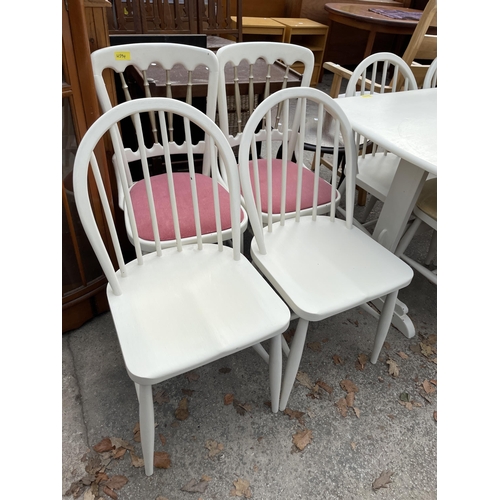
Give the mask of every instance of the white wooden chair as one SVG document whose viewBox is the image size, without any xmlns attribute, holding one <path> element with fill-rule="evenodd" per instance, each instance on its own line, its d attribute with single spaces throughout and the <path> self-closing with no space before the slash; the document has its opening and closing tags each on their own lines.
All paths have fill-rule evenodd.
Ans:
<svg viewBox="0 0 500 500">
<path fill-rule="evenodd" d="M 242 189 L 254 237 L 251 242 L 251 256 L 255 265 L 282 297 L 299 320 L 288 356 L 280 400 L 280 410 L 285 409 L 299 366 L 309 322 L 321 320 L 358 306 L 367 308 L 375 315 L 374 311 L 367 303 L 377 298 L 385 297 L 385 304 L 380 315 L 370 362 L 376 363 L 390 325 L 399 288 L 409 285 L 413 275 L 411 268 L 365 233 L 353 225 L 353 216 L 357 151 L 354 142 L 352 130 L 346 117 L 335 101 L 323 92 L 313 88 L 293 88 L 277 92 L 261 103 L 247 122 L 240 142 L 239 161 Z M 330 215 L 320 215 L 318 208 L 319 162 L 319 144 L 314 177 L 314 195 L 312 213 L 307 215 L 300 214 L 301 169 L 298 176 L 295 217 L 287 218 L 284 201 L 287 184 L 287 155 L 292 149 L 301 164 L 303 155 L 304 137 L 299 131 L 304 129 L 307 109 L 312 104 L 316 109 L 318 145 L 324 121 L 329 114 L 335 139 L 333 144 L 335 161 L 341 139 L 343 139 L 346 165 L 346 220 L 336 218 L 333 210 Z M 251 180 L 260 174 L 260 164 L 255 158 L 255 132 L 264 118 L 267 125 L 262 128 L 268 142 L 281 140 L 283 146 L 282 179 L 276 178 L 281 194 L 281 210 L 278 221 L 264 226 L 262 209 L 258 200 L 270 196 L 271 188 L 263 192 L 255 189 L 260 184 Z M 294 122 L 299 125 L 291 130 L 285 127 L 281 133 L 269 126 L 274 109 L 280 106 L 284 117 L 289 115 L 296 100 Z M 264 161 L 270 171 L 273 167 L 273 156 L 267 147 Z M 336 191 L 334 182 L 330 189 L 330 198 L 334 200 Z"/>
<path fill-rule="evenodd" d="M 346 99 L 355 95 L 369 95 L 375 93 L 382 93 L 412 90 L 417 90 L 417 84 L 409 66 L 396 54 L 382 52 L 370 55 L 358 65 L 350 76 L 345 93 Z M 378 200 L 384 203 L 399 163 L 400 158 L 392 153 L 381 149 L 375 144 L 366 140 L 357 133 L 355 143 L 362 146 L 357 165 L 356 185 L 371 195 L 366 205 L 360 222 L 365 223 L 375 204 Z M 341 194 L 344 188 L 342 183 L 339 188 Z M 339 208 L 340 213 L 343 213 L 343 209 Z"/>
<path fill-rule="evenodd" d="M 143 89 L 144 97 L 152 97 L 147 72 L 153 66 L 155 71 L 163 71 L 166 79 L 165 97 L 175 96 L 170 74 L 180 66 L 185 78 L 185 102 L 193 105 L 194 70 L 203 67 L 203 78 L 207 86 L 206 97 L 206 114 L 211 120 L 215 119 L 217 97 L 218 61 L 212 51 L 197 47 L 178 44 L 154 43 L 141 43 L 108 47 L 92 52 L 91 57 L 96 89 L 101 108 L 105 112 L 112 108 L 110 96 L 114 89 L 107 89 L 105 81 L 105 71 L 113 71 L 120 82 L 126 101 L 132 100 L 134 96 L 130 91 L 126 71 L 133 71 Z M 140 155 L 138 150 L 126 144 L 120 152 L 126 163 L 126 179 L 118 184 L 118 205 L 127 212 L 123 202 L 125 191 L 129 191 L 136 213 L 140 243 L 144 252 L 155 251 L 154 235 L 152 231 L 151 216 L 147 204 L 147 188 L 143 178 L 134 181 L 130 166 L 138 163 Z M 193 148 L 193 152 L 203 157 L 202 171 L 193 171 L 202 208 L 206 198 L 210 203 L 212 185 L 209 173 L 210 162 L 205 153 L 205 143 L 204 139 L 190 141 L 177 131 L 183 129 L 180 123 L 175 124 L 171 113 L 168 117 L 168 143 L 176 155 L 186 155 L 188 149 Z M 174 171 L 172 178 L 177 196 L 183 203 L 178 205 L 181 236 L 192 243 L 196 240 L 196 230 L 192 213 L 193 208 L 190 196 L 190 172 Z M 162 248 L 173 246 L 176 240 L 167 186 L 169 180 L 164 176 L 155 176 L 152 182 L 153 193 L 164 193 L 155 197 L 158 207 L 160 239 Z M 207 206 L 201 213 L 201 230 L 204 241 L 216 241 L 217 233 L 213 224 L 213 207 Z M 162 147 L 158 140 L 159 134 L 156 116 L 152 113 L 145 119 L 151 130 L 151 139 L 148 144 L 151 157 L 157 156 Z M 223 240 L 229 240 L 231 232 L 228 211 L 223 207 Z M 228 195 L 225 182 L 217 171 L 213 171 L 224 191 L 220 193 L 228 207 Z M 246 212 L 241 208 L 241 232 L 245 231 L 248 222 Z M 126 230 L 131 242 L 134 236 L 125 213 Z M 116 169 L 117 154 L 112 160 Z M 150 170 L 153 162 L 149 158 Z"/>
<path fill-rule="evenodd" d="M 275 42 L 244 42 L 223 47 L 217 53 L 220 71 L 218 101 L 219 123 L 231 146 L 236 148 L 240 143 L 245 122 L 254 112 L 257 99 L 260 103 L 271 95 L 271 73 L 275 65 L 283 67 L 281 88 L 287 88 L 289 76 L 297 67 L 302 74 L 301 87 L 309 87 L 314 67 L 314 56 L 310 49 L 300 46 Z M 296 209 L 295 197 L 298 172 L 302 170 L 302 193 L 300 209 L 302 214 L 312 213 L 313 185 L 314 175 L 310 168 L 303 163 L 295 162 L 292 149 L 288 149 L 288 182 L 285 213 L 287 217 L 293 217 Z M 280 195 L 279 180 L 282 174 L 281 161 L 277 157 L 269 176 L 264 160 L 259 161 L 261 190 L 266 192 L 268 182 L 271 177 L 272 191 L 269 198 L 261 199 L 264 224 L 271 220 L 278 220 L 280 216 Z M 330 184 L 322 178 L 319 181 L 319 195 L 318 210 L 322 213 L 328 213 L 331 209 Z M 258 96 L 255 88 L 257 83 L 254 68 L 259 59 L 265 61 L 267 68 L 263 93 Z M 228 83 L 234 86 L 235 111 L 233 115 L 234 126 L 230 128 L 227 89 Z M 278 108 L 272 118 L 272 128 L 283 129 L 287 120 Z M 238 71 L 238 65 L 249 64 L 248 76 L 244 81 Z M 244 92 L 248 95 L 248 106 L 245 110 L 242 104 L 242 86 L 249 89 Z M 256 141 L 260 143 L 266 134 L 263 126 L 262 129 L 257 131 Z M 281 156 L 282 150 L 276 150 L 275 157 Z M 334 201 L 339 202 L 340 196 L 337 192 Z M 254 154 L 259 154 L 258 148 Z M 267 207 L 273 207 L 270 212 Z M 230 81 L 228 75 L 232 75 Z"/>
<path fill-rule="evenodd" d="M 240 188 L 237 168 L 232 151 L 223 134 L 207 116 L 190 105 L 173 99 L 149 98 L 123 103 L 108 111 L 91 126 L 81 142 L 76 156 L 74 170 L 74 191 L 78 213 L 87 236 L 108 280 L 107 297 L 128 375 L 135 382 L 139 401 L 141 441 L 146 475 L 153 474 L 154 440 L 154 416 L 152 385 L 269 339 L 271 344 L 269 357 L 271 404 L 272 411 L 277 413 L 281 378 L 281 334 L 288 328 L 290 316 L 288 308 L 253 266 L 240 252 Z M 166 146 L 162 153 L 167 171 L 164 175 L 170 179 L 163 187 L 170 190 L 176 236 L 175 246 L 163 249 L 156 230 L 155 235 L 156 252 L 143 255 L 137 233 L 134 207 L 128 189 L 123 194 L 131 229 L 137 258 L 125 264 L 109 200 L 100 173 L 107 165 L 98 165 L 93 152 L 96 145 L 109 130 L 114 149 L 121 150 L 121 140 L 118 128 L 124 119 L 131 118 L 136 126 L 140 162 L 147 163 L 148 154 L 140 118 L 156 112 L 159 122 L 159 138 Z M 171 150 L 168 146 L 168 113 L 181 116 L 187 136 L 193 123 L 205 132 L 212 175 L 212 202 L 215 208 L 217 232 L 217 243 L 206 243 L 200 230 L 201 205 L 195 212 L 197 232 L 195 244 L 186 244 L 180 234 L 177 202 L 172 186 Z M 223 244 L 220 187 L 216 179 L 218 155 L 225 165 L 230 208 L 233 249 Z M 96 224 L 88 189 L 90 177 L 95 178 L 113 248 L 106 248 Z M 121 179 L 125 178 L 127 166 L 121 155 L 117 155 L 117 168 Z M 151 190 L 151 180 L 145 168 L 145 182 L 148 187 L 148 205 L 155 213 Z M 190 186 L 192 198 L 196 198 L 196 183 L 193 178 Z M 193 162 L 193 148 L 188 148 L 189 162 Z"/>
</svg>

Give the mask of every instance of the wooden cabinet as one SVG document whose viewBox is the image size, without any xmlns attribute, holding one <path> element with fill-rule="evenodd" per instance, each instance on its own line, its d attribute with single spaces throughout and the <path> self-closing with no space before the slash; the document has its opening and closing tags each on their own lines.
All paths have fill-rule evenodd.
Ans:
<svg viewBox="0 0 500 500">
<path fill-rule="evenodd" d="M 86 26 L 85 12 L 82 0 L 62 0 L 62 236 L 62 328 L 64 332 L 77 328 L 96 315 L 108 310 L 108 306 L 105 291 L 107 282 L 85 234 L 77 213 L 73 193 L 72 184 L 73 164 L 78 144 L 88 128 L 100 114 L 91 71 L 89 41 Z M 102 209 L 98 201 L 96 185 L 90 183 L 89 188 L 91 193 L 94 211 L 99 224 L 104 228 Z M 106 154 L 103 146 L 97 152 L 99 164 L 106 165 Z M 106 189 L 110 189 L 110 182 L 107 169 L 103 174 Z M 109 242 L 108 235 L 103 233 L 105 243 Z M 100 0 L 100 4 L 107 3 Z"/>
<path fill-rule="evenodd" d="M 325 47 L 328 36 L 328 26 L 306 18 L 272 18 L 285 26 L 285 31 L 284 42 L 304 46 L 310 49 L 314 54 L 315 60 L 315 64 L 311 82 L 311 86 L 315 86 L 318 83 L 321 72 Z M 295 69 L 300 72 L 304 69 L 299 64 Z"/>
<path fill-rule="evenodd" d="M 283 42 L 285 37 L 285 26 L 282 24 L 270 18 L 262 17 L 242 17 L 242 29 L 243 41 L 247 42 L 252 41 L 262 41 Z M 236 18 L 232 18 L 234 23 L 236 22 Z"/>
</svg>

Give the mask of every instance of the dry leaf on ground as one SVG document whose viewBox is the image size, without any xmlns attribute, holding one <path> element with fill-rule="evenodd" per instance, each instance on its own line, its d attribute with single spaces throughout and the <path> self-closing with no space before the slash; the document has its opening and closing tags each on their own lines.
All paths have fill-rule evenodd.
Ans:
<svg viewBox="0 0 500 500">
<path fill-rule="evenodd" d="M 208 457 L 209 456 L 211 458 L 223 451 L 224 447 L 224 445 L 214 440 L 207 440 L 205 444 L 205 446 L 209 451 Z"/>
<path fill-rule="evenodd" d="M 138 457 L 135 453 L 131 451 L 130 454 L 131 460 L 131 464 L 135 467 L 137 468 L 144 467 L 144 461 L 143 459 Z"/>
<path fill-rule="evenodd" d="M 366 354 L 361 353 L 358 357 L 355 364 L 355 368 L 360 371 L 364 370 L 366 364 L 369 358 L 368 357 Z"/>
<path fill-rule="evenodd" d="M 112 489 L 107 486 L 104 486 L 103 488 L 103 492 L 108 496 L 114 500 L 118 500 L 118 497 L 116 493 Z"/>
<path fill-rule="evenodd" d="M 229 393 L 224 396 L 224 404 L 227 405 L 231 404 L 233 402 L 234 398 L 234 394 Z"/>
<path fill-rule="evenodd" d="M 322 350 L 322 346 L 321 342 L 314 341 L 316 342 L 311 342 L 307 344 L 307 347 L 312 350 L 316 352 L 320 352 Z"/>
<path fill-rule="evenodd" d="M 340 382 L 340 384 L 341 388 L 348 393 L 351 392 L 357 393 L 359 390 L 357 386 L 350 380 L 346 379 L 345 379 Z"/>
<path fill-rule="evenodd" d="M 182 421 L 187 419 L 189 415 L 188 404 L 188 398 L 184 397 L 179 403 L 178 407 L 175 411 L 175 418 L 178 420 Z"/>
<path fill-rule="evenodd" d="M 225 367 L 219 369 L 219 373 L 226 374 L 230 372 L 231 372 L 231 368 Z"/>
<path fill-rule="evenodd" d="M 393 472 L 389 471 L 383 471 L 377 479 L 373 482 L 372 486 L 373 490 L 377 490 L 381 488 L 387 488 L 387 485 L 392 482 L 391 479 Z"/>
<path fill-rule="evenodd" d="M 185 378 L 187 378 L 189 382 L 196 381 L 199 379 L 199 375 L 192 371 L 185 374 Z"/>
<path fill-rule="evenodd" d="M 284 410 L 284 414 L 288 415 L 290 419 L 294 418 L 298 420 L 301 425 L 305 425 L 305 423 L 302 417 L 306 414 L 303 412 L 292 410 L 288 407 Z"/>
<path fill-rule="evenodd" d="M 332 359 L 333 359 L 335 365 L 340 365 L 344 364 L 344 363 L 343 359 L 339 356 L 337 355 L 333 355 Z"/>
<path fill-rule="evenodd" d="M 166 437 L 161 433 L 160 432 L 159 437 L 161 442 L 164 447 L 166 443 Z"/>
<path fill-rule="evenodd" d="M 193 479 L 190 480 L 186 485 L 181 488 L 181 491 L 184 491 L 192 493 L 204 493 L 207 488 L 209 483 L 205 480 L 202 478 L 201 480 Z"/>
<path fill-rule="evenodd" d="M 306 429 L 301 431 L 300 431 L 293 435 L 293 443 L 299 451 L 303 451 L 304 450 L 306 446 L 310 444 L 312 440 L 312 430 Z"/>
<path fill-rule="evenodd" d="M 154 467 L 159 468 L 165 469 L 170 468 L 171 464 L 171 460 L 168 453 L 164 452 L 154 452 Z"/>
<path fill-rule="evenodd" d="M 348 407 L 353 407 L 355 397 L 355 393 L 353 392 L 349 392 L 346 397 L 346 403 Z"/>
<path fill-rule="evenodd" d="M 296 380 L 302 385 L 312 390 L 313 386 L 313 385 L 308 374 L 304 372 L 300 371 L 298 371 L 296 376 Z"/>
<path fill-rule="evenodd" d="M 169 402 L 169 398 L 165 390 L 161 389 L 156 392 L 155 393 L 153 397 L 153 402 L 160 404 L 160 405 Z"/>
<path fill-rule="evenodd" d="M 105 438 L 100 441 L 100 442 L 95 445 L 94 445 L 93 449 L 98 453 L 103 453 L 109 451 L 113 449 L 113 445 L 110 438 Z"/>
<path fill-rule="evenodd" d="M 128 483 L 128 478 L 122 475 L 115 475 L 110 478 L 105 482 L 106 486 L 107 486 L 113 490 L 117 490 L 121 489 L 124 485 Z"/>
<path fill-rule="evenodd" d="M 325 390 L 328 394 L 332 394 L 333 390 L 333 388 L 321 380 L 316 381 L 316 385 L 320 387 L 321 389 Z"/>
<path fill-rule="evenodd" d="M 386 363 L 389 367 L 389 374 L 393 376 L 394 377 L 398 377 L 399 375 L 399 367 L 395 361 L 391 359 L 387 359 Z"/>
<path fill-rule="evenodd" d="M 230 491 L 230 495 L 233 496 L 243 497 L 247 498 L 251 498 L 252 497 L 252 493 L 250 489 L 250 485 L 249 481 L 242 479 L 238 478 L 237 480 L 233 482 L 234 486 L 234 488 Z"/>
<path fill-rule="evenodd" d="M 335 405 L 339 410 L 342 416 L 345 417 L 347 416 L 348 410 L 347 402 L 345 398 L 342 398 L 336 402 Z"/>
<path fill-rule="evenodd" d="M 432 393 L 436 391 L 435 387 L 433 386 L 429 380 L 424 380 L 424 383 L 423 381 L 422 386 L 426 394 Z"/>
<path fill-rule="evenodd" d="M 403 359 L 409 359 L 409 356 L 405 353 L 401 351 L 397 353 L 399 354 L 398 355 Z"/>
</svg>

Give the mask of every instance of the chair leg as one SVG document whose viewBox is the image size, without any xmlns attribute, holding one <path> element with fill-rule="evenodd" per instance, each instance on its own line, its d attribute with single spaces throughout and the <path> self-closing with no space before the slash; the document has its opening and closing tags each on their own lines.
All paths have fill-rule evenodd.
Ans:
<svg viewBox="0 0 500 500">
<path fill-rule="evenodd" d="M 360 222 L 365 223 L 373 209 L 375 205 L 378 200 L 375 196 L 371 194 L 369 199 L 365 206 Z"/>
<path fill-rule="evenodd" d="M 427 265 L 431 264 L 431 263 L 435 257 L 437 252 L 437 231 L 434 230 L 432 234 L 431 242 L 429 248 L 428 254 L 425 263 Z"/>
<path fill-rule="evenodd" d="M 153 473 L 154 455 L 154 412 L 152 392 L 152 386 L 150 385 L 146 386 L 138 385 L 139 406 L 141 443 L 145 468 L 145 472 L 146 476 L 151 476 Z"/>
<path fill-rule="evenodd" d="M 269 369 L 271 400 L 271 408 L 273 413 L 278 413 L 281 384 L 282 372 L 282 357 L 281 334 L 270 339 Z"/>
<path fill-rule="evenodd" d="M 378 322 L 374 345 L 370 360 L 372 364 L 376 364 L 387 335 L 392 319 L 397 299 L 398 291 L 393 291 L 385 297 L 384 304 Z"/>
<path fill-rule="evenodd" d="M 279 409 L 282 411 L 286 409 L 288 401 L 298 370 L 305 342 L 309 321 L 302 318 L 300 318 L 297 325 L 294 337 L 293 338 L 289 356 L 288 357 L 282 384 L 281 395 Z"/>
</svg>

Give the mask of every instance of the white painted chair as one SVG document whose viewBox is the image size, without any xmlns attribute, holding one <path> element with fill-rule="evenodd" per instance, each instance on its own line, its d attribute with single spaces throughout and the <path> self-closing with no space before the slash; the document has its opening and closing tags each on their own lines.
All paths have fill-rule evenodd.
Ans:
<svg viewBox="0 0 500 500">
<path fill-rule="evenodd" d="M 417 83 L 409 66 L 398 55 L 383 52 L 371 55 L 361 62 L 352 73 L 346 88 L 345 97 L 351 97 L 357 94 L 366 95 L 377 93 L 382 93 L 411 90 L 417 90 Z M 356 143 L 362 145 L 357 165 L 356 185 L 371 195 L 367 202 L 360 222 L 365 223 L 377 201 L 385 202 L 390 187 L 399 163 L 400 158 L 392 153 L 380 149 L 377 145 L 365 140 L 362 136 L 356 135 Z M 342 183 L 339 189 L 342 194 L 344 187 Z M 395 83 L 401 80 L 403 76 L 403 82 L 399 84 Z M 372 149 L 368 153 L 368 147 Z M 343 213 L 342 209 L 338 210 Z"/>
<path fill-rule="evenodd" d="M 413 210 L 414 219 L 401 239 L 395 253 L 403 260 L 433 283 L 437 285 L 437 270 L 432 270 L 427 267 L 431 264 L 436 257 L 437 251 L 437 178 L 431 178 L 426 181 Z M 427 256 L 423 264 L 406 255 L 405 252 L 413 239 L 422 222 L 423 222 L 433 230 L 430 244 Z M 433 88 L 437 87 L 437 57 L 429 67 L 424 79 L 423 88 Z"/>
<path fill-rule="evenodd" d="M 112 69 L 120 83 L 126 101 L 134 99 L 129 87 L 130 72 L 139 81 L 138 85 L 143 89 L 144 97 L 151 97 L 150 83 L 146 72 L 152 67 L 156 73 L 162 71 L 166 82 L 165 89 L 165 97 L 175 97 L 175 89 L 171 81 L 171 73 L 182 71 L 186 82 L 185 99 L 188 104 L 193 104 L 193 88 L 196 83 L 193 74 L 196 69 L 205 68 L 202 77 L 207 86 L 206 97 L 206 115 L 214 121 L 216 110 L 218 74 L 218 61 L 212 51 L 198 47 L 176 44 L 154 43 L 142 43 L 108 47 L 92 52 L 91 57 L 96 89 L 101 108 L 105 112 L 112 108 L 110 94 L 115 89 L 106 89 L 105 72 Z M 133 180 L 130 166 L 138 162 L 140 155 L 134 146 L 122 148 L 121 152 L 126 164 L 126 179 L 118 184 L 118 204 L 124 211 L 128 208 L 123 203 L 125 191 L 129 191 L 136 213 L 140 244 L 144 252 L 150 252 L 155 250 L 154 236 L 151 230 L 151 217 L 147 204 L 147 188 L 143 179 Z M 192 204 L 190 200 L 190 172 L 174 171 L 173 178 L 176 194 L 183 203 L 178 205 L 181 236 L 191 242 L 196 241 L 196 230 L 192 216 Z M 158 205 L 160 239 L 162 248 L 174 246 L 176 241 L 167 187 L 168 179 L 164 176 L 155 176 L 152 182 L 153 193 L 165 193 L 156 197 Z M 179 155 L 186 155 L 188 148 L 192 148 L 195 154 L 204 155 L 206 143 L 203 139 L 191 142 L 177 132 L 182 128 L 180 123 L 174 124 L 172 113 L 168 117 L 168 142 L 173 151 Z M 212 185 L 209 175 L 209 161 L 205 155 L 201 172 L 194 172 L 202 206 L 205 199 L 210 200 Z M 213 224 L 213 217 L 205 217 L 213 211 L 208 205 L 201 213 L 201 232 L 204 241 L 216 242 L 217 232 Z M 158 140 L 159 135 L 156 117 L 152 114 L 144 119 L 149 123 L 152 137 L 148 144 L 151 157 L 156 156 L 162 147 Z M 227 241 L 230 237 L 229 213 L 225 213 L 223 220 L 223 239 Z M 240 225 L 243 233 L 248 223 L 246 212 L 242 208 Z M 125 213 L 126 228 L 129 239 L 133 240 L 132 231 Z M 213 171 L 223 188 L 224 182 L 219 172 Z M 224 192 L 220 192 L 228 206 L 228 194 L 226 188 Z M 117 155 L 112 159 L 116 169 Z M 150 169 L 153 163 L 149 159 Z"/>
<path fill-rule="evenodd" d="M 411 268 L 365 233 L 353 225 L 353 215 L 357 153 L 350 124 L 335 100 L 319 90 L 311 88 L 295 88 L 280 91 L 267 98 L 253 113 L 246 125 L 241 139 L 239 162 L 242 189 L 254 237 L 251 243 L 251 256 L 255 265 L 282 297 L 299 320 L 287 360 L 280 400 L 280 410 L 285 409 L 299 366 L 308 327 L 310 321 L 319 321 L 358 306 L 368 309 L 373 315 L 377 315 L 367 303 L 377 298 L 385 297 L 385 303 L 376 328 L 375 341 L 371 356 L 372 364 L 377 360 L 391 322 L 398 291 L 409 284 L 413 275 Z M 264 118 L 268 125 L 263 128 L 267 142 L 278 140 L 278 132 L 269 125 L 273 110 L 280 105 L 284 117 L 292 112 L 292 105 L 298 98 L 299 102 L 294 108 L 300 131 L 305 127 L 306 107 L 312 104 L 317 111 L 317 138 L 321 137 L 323 123 L 329 114 L 333 129 L 334 163 L 343 138 L 346 166 L 346 220 L 336 218 L 334 212 L 329 215 L 320 215 L 318 210 L 319 158 L 320 140 L 318 145 L 314 183 L 314 201 L 311 215 L 300 215 L 300 174 L 297 183 L 297 206 L 294 218 L 287 218 L 283 202 L 278 221 L 264 227 L 261 206 L 253 201 L 270 196 L 270 191 L 254 191 L 254 187 L 261 184 L 252 182 L 252 177 L 259 174 L 260 169 L 257 161 L 251 159 L 255 146 L 255 131 Z M 284 128 L 281 137 L 285 159 L 290 149 L 294 151 L 300 165 L 303 156 L 304 136 L 293 129 Z M 287 162 L 282 160 L 283 177 L 277 180 L 283 201 L 287 183 Z M 270 170 L 273 165 L 273 159 L 268 149 L 264 161 Z M 335 182 L 330 188 L 330 197 L 335 199 Z"/>
<path fill-rule="evenodd" d="M 275 42 L 245 42 L 222 47 L 217 53 L 220 75 L 219 79 L 218 110 L 220 127 L 233 147 L 237 147 L 240 143 L 245 122 L 254 112 L 257 101 L 261 102 L 272 95 L 271 82 L 271 73 L 276 70 L 275 66 L 281 66 L 282 81 L 281 88 L 287 88 L 289 76 L 298 65 L 302 74 L 301 87 L 309 87 L 314 67 L 314 56 L 310 49 L 300 46 Z M 303 163 L 296 162 L 293 156 L 293 149 L 288 149 L 288 186 L 285 211 L 287 217 L 293 217 L 296 209 L 295 197 L 298 172 L 302 170 L 302 193 L 300 209 L 302 214 L 310 214 L 312 210 L 314 172 Z M 279 180 L 282 174 L 280 160 L 276 157 L 272 170 L 272 193 L 270 198 L 261 199 L 264 224 L 270 220 L 274 221 L 280 219 L 280 197 Z M 328 213 L 331 209 L 330 184 L 320 177 L 319 184 L 319 200 L 317 209 L 321 213 Z M 255 89 L 257 82 L 254 68 L 259 59 L 264 60 L 267 66 L 264 90 L 259 96 Z M 235 103 L 234 126 L 230 127 L 229 119 L 227 87 L 230 84 L 234 86 L 234 99 Z M 267 170 L 264 160 L 260 160 L 260 189 L 266 192 L 268 181 Z M 287 121 L 278 108 L 272 118 L 272 127 L 280 130 Z M 249 96 L 247 110 L 242 104 L 242 87 L 248 88 L 244 93 Z M 256 141 L 261 142 L 266 135 L 264 127 L 256 133 Z M 237 68 L 241 64 L 249 64 L 247 75 L 244 79 L 238 71 L 242 72 L 243 68 Z M 335 199 L 338 203 L 341 196 L 337 193 Z M 278 149 L 275 156 L 279 156 L 283 153 Z M 270 212 L 267 207 L 273 207 Z M 255 154 L 259 154 L 257 148 Z"/>
<path fill-rule="evenodd" d="M 77 209 L 86 234 L 108 280 L 107 297 L 128 375 L 135 382 L 139 401 L 141 440 L 146 475 L 153 474 L 154 440 L 154 416 L 152 385 L 186 372 L 270 338 L 270 387 L 272 411 L 277 413 L 281 378 L 281 335 L 288 327 L 291 315 L 288 308 L 253 266 L 240 252 L 240 188 L 237 168 L 232 151 L 223 134 L 208 117 L 192 106 L 174 99 L 148 98 L 121 104 L 108 111 L 92 125 L 80 143 L 74 166 L 74 189 Z M 162 154 L 166 163 L 168 182 L 164 186 L 170 190 L 176 236 L 174 247 L 163 249 L 156 230 L 155 235 L 156 252 L 142 255 L 130 191 L 124 190 L 124 201 L 133 235 L 136 258 L 125 264 L 112 213 L 100 172 L 108 166 L 97 164 L 93 151 L 99 141 L 109 130 L 114 148 L 119 151 L 122 143 L 117 126 L 130 116 L 134 121 L 138 136 L 140 162 L 146 163 L 148 156 L 140 120 L 152 112 L 156 113 L 159 121 L 159 138 L 166 146 Z M 221 227 L 222 211 L 221 188 L 212 174 L 212 203 L 215 208 L 217 243 L 206 243 L 200 230 L 201 205 L 195 211 L 197 232 L 195 244 L 186 244 L 181 237 L 176 206 L 180 200 L 174 196 L 171 180 L 173 176 L 167 135 L 168 113 L 181 117 L 187 136 L 192 123 L 205 131 L 211 171 L 217 169 L 218 155 L 225 164 L 231 221 L 231 235 L 235 243 L 232 248 L 224 245 Z M 88 191 L 90 173 L 95 177 L 103 209 L 98 210 L 106 222 L 113 244 L 106 248 L 97 226 Z M 117 169 L 121 179 L 125 178 L 127 166 L 121 156 L 117 154 Z M 151 180 L 145 168 L 149 208 L 155 213 L 151 190 Z M 190 184 L 193 199 L 197 198 L 195 179 Z M 193 148 L 188 148 L 189 162 L 193 162 Z M 265 389 L 261 398 L 267 398 Z"/>
</svg>

